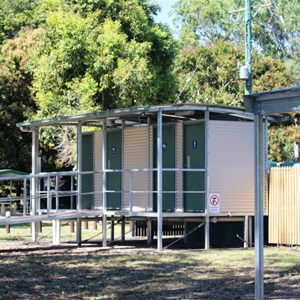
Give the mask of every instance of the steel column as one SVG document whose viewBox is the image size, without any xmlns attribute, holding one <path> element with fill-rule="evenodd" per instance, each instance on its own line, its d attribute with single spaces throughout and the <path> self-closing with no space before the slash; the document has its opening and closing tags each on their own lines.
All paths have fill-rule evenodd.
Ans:
<svg viewBox="0 0 300 300">
<path fill-rule="evenodd" d="M 106 165 L 107 159 L 107 127 L 106 120 L 103 121 L 102 132 L 102 172 L 103 176 L 102 187 L 102 191 L 103 201 L 102 206 L 103 210 L 102 223 L 102 246 L 105 247 L 107 246 L 107 195 L 106 193 L 107 181 Z"/>
<path fill-rule="evenodd" d="M 249 246 L 249 217 L 248 215 L 244 217 L 244 248 L 248 248 Z"/>
<path fill-rule="evenodd" d="M 208 164 L 209 142 L 208 144 L 209 134 L 209 112 L 207 109 L 205 112 L 205 163 L 205 196 L 206 202 L 205 200 L 206 205 L 205 230 L 205 248 L 207 251 L 210 247 L 210 217 L 209 206 L 210 208 L 209 201 L 208 191 L 209 189 L 209 175 L 208 168 L 209 168 Z"/>
<path fill-rule="evenodd" d="M 32 182 L 31 187 L 31 210 L 30 214 L 32 215 L 36 215 L 37 213 L 37 204 L 38 206 L 37 199 L 38 201 L 37 192 L 37 183 L 38 179 L 34 176 L 37 174 L 38 170 L 37 162 L 38 158 L 39 144 L 39 134 L 38 129 L 34 129 L 32 132 L 32 174 L 33 176 L 31 182 Z M 38 237 L 38 223 L 33 221 L 32 226 L 32 241 L 36 242 Z"/>
<path fill-rule="evenodd" d="M 152 221 L 149 217 L 147 220 L 147 231 L 146 229 L 147 237 L 147 244 L 149 247 L 152 243 L 153 231 L 152 225 Z"/>
<path fill-rule="evenodd" d="M 264 192 L 263 188 L 264 176 L 264 124 L 262 115 L 254 115 L 255 127 L 255 299 L 260 300 L 264 299 L 264 222 L 263 224 L 264 218 L 263 212 L 264 204 Z"/>
<path fill-rule="evenodd" d="M 82 124 L 80 121 L 77 126 L 77 173 L 78 171 L 77 184 L 77 210 L 81 210 L 82 206 Z M 77 218 L 76 235 L 76 239 L 77 245 L 81 245 L 81 218 Z"/>
<path fill-rule="evenodd" d="M 160 109 L 157 113 L 157 248 L 158 252 L 163 250 L 162 231 L 163 224 L 162 211 L 162 205 L 163 197 L 162 186 L 163 188 L 162 181 L 163 180 L 162 173 L 162 161 L 163 163 L 162 156 L 162 139 L 163 135 L 162 126 L 162 112 Z"/>
<path fill-rule="evenodd" d="M 58 245 L 60 244 L 61 228 L 60 224 L 60 220 L 54 220 L 52 221 L 53 235 L 53 245 Z"/>
</svg>

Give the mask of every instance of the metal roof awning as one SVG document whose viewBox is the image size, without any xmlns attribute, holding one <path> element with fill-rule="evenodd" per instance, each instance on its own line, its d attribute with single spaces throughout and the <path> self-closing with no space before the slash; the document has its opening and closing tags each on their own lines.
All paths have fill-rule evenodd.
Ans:
<svg viewBox="0 0 300 300">
<path fill-rule="evenodd" d="M 200 112 L 209 111 L 213 113 L 225 114 L 246 119 L 253 119 L 252 114 L 245 111 L 243 108 L 237 107 L 218 105 L 213 105 L 199 104 L 172 104 L 136 107 L 125 108 L 81 114 L 72 116 L 64 116 L 40 120 L 36 120 L 17 123 L 18 127 L 25 131 L 34 128 L 49 126 L 61 126 L 76 125 L 80 122 L 86 126 L 101 125 L 103 120 L 122 120 L 133 123 L 139 123 L 144 122 L 146 123 L 148 118 L 156 120 L 158 111 L 162 111 L 163 116 L 176 119 L 183 118 L 183 119 L 194 118 L 195 112 Z"/>
<path fill-rule="evenodd" d="M 244 103 L 246 111 L 254 113 L 256 115 L 263 115 L 278 114 L 294 112 L 300 111 L 300 86 L 293 87 L 284 89 L 265 92 L 244 96 Z"/>
</svg>

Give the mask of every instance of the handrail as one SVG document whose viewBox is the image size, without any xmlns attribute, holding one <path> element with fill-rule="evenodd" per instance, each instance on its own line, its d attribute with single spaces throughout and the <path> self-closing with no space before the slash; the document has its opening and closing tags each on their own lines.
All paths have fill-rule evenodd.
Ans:
<svg viewBox="0 0 300 300">
<path fill-rule="evenodd" d="M 19 196 L 12 196 L 11 194 L 7 197 L 0 197 L 0 203 L 4 203 L 6 201 L 12 202 L 23 201 L 23 215 L 29 214 L 28 201 L 31 203 L 34 199 L 39 199 L 40 202 L 43 199 L 47 199 L 47 214 L 50 214 L 50 211 L 53 211 L 52 206 L 52 197 L 55 196 L 56 213 L 59 210 L 60 198 L 65 197 L 70 197 L 71 204 L 69 209 L 73 209 L 73 197 L 79 196 L 78 187 L 74 189 L 74 180 L 79 174 L 84 175 L 103 173 L 122 173 L 124 174 L 129 173 L 129 186 L 121 189 L 122 190 L 105 190 L 105 193 L 116 193 L 129 194 L 129 209 L 131 213 L 133 210 L 133 194 L 157 194 L 159 191 L 150 189 L 144 190 L 138 190 L 134 189 L 134 174 L 141 172 L 151 173 L 159 171 L 157 168 L 133 168 L 131 169 L 109 169 L 79 172 L 77 171 L 46 172 L 35 174 L 21 175 L 2 177 L 0 177 L 0 182 L 11 181 L 23 181 L 23 189 L 22 187 L 23 194 Z M 46 181 L 45 184 L 46 190 L 37 190 L 35 195 L 28 194 L 27 185 L 31 183 L 32 178 L 42 179 Z M 201 172 L 205 173 L 207 169 L 199 168 L 162 168 L 161 172 Z M 70 177 L 71 185 L 71 189 L 62 191 L 58 189 L 59 177 L 66 176 Z M 192 191 L 180 190 L 175 190 L 173 191 L 162 191 L 163 194 L 206 194 L 205 190 Z M 86 192 L 80 194 L 82 195 L 92 195 L 103 194 L 103 191 L 94 191 L 92 192 Z M 55 180 L 55 185 L 51 189 L 50 181 L 54 178 Z M 37 211 L 41 211 L 40 207 Z"/>
</svg>

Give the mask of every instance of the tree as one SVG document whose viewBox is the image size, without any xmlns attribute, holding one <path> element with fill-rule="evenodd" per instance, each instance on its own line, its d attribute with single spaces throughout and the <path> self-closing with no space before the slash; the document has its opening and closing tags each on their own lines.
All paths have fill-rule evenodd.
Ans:
<svg viewBox="0 0 300 300">
<path fill-rule="evenodd" d="M 0 3 L 0 45 L 4 40 L 17 37 L 21 29 L 27 26 L 34 26 L 36 22 L 33 22 L 34 10 L 37 6 L 38 0 L 13 0 L 15 1 L 7 0 L 2 0 Z"/>
<path fill-rule="evenodd" d="M 299 114 L 292 114 L 289 122 L 284 122 L 276 126 L 272 125 L 269 128 L 269 160 L 274 161 L 294 161 L 294 145 L 295 141 L 300 141 L 300 133 L 299 118 Z"/>
<path fill-rule="evenodd" d="M 178 15 L 178 20 L 182 27 L 182 33 L 181 37 L 184 45 L 194 45 L 215 42 L 221 38 L 232 43 L 242 45 L 244 42 L 244 1 L 226 0 L 181 0 L 176 3 L 175 8 Z M 267 55 L 278 56 L 283 59 L 300 59 L 299 41 L 300 37 L 300 21 L 298 17 L 300 10 L 300 1 L 281 0 L 267 1 L 252 0 L 253 22 L 253 35 L 254 47 Z"/>
<path fill-rule="evenodd" d="M 2 167 L 25 166 L 29 169 L 30 135 L 22 133 L 15 127 L 15 123 L 25 120 L 82 113 L 125 106 L 172 101 L 175 93 L 175 80 L 172 71 L 172 65 L 175 54 L 176 46 L 170 31 L 163 26 L 155 23 L 153 17 L 158 7 L 143 0 L 120 0 L 116 1 L 102 0 L 56 0 L 18 1 L 5 1 L 0 4 L 0 41 L 4 44 L 1 58 L 0 77 L 0 108 L 6 107 L 1 112 L 1 139 L 8 142 L 11 135 L 18 136 L 18 141 L 12 146 L 12 141 L 7 143 L 7 148 L 3 147 L 0 155 L 3 163 Z M 57 131 L 52 128 L 40 131 L 41 141 L 40 148 L 42 153 L 47 153 L 44 168 L 58 162 L 51 158 L 53 151 L 57 150 L 55 146 Z M 23 162 L 14 161 L 13 157 L 17 157 L 18 151 Z"/>
<path fill-rule="evenodd" d="M 38 32 L 27 29 L 19 37 L 7 41 L 2 47 L 0 57 L 1 64 L 0 65 L 0 138 L 1 142 L 0 153 L 0 168 L 14 168 L 29 172 L 31 157 L 31 151 L 30 144 L 31 138 L 30 134 L 24 134 L 16 126 L 17 122 L 25 121 L 30 113 L 35 110 L 35 104 L 31 99 L 31 92 L 30 87 L 31 79 L 31 75 L 26 68 L 28 52 L 32 51 L 33 42 Z"/>
<path fill-rule="evenodd" d="M 174 98 L 175 88 L 175 81 L 171 71 L 173 59 L 175 54 L 175 44 L 169 31 L 160 25 L 154 23 L 152 15 L 154 8 L 145 1 L 132 0 L 128 1 L 92 1 L 88 2 L 79 0 L 59 1 L 50 0 L 42 2 L 37 11 L 38 13 L 46 2 L 52 4 L 45 9 L 45 20 L 42 33 L 36 45 L 36 51 L 32 56 L 33 90 L 39 109 L 38 118 L 61 115 L 126 106 L 165 102 Z"/>
<path fill-rule="evenodd" d="M 215 104 L 221 104 L 239 106 L 243 106 L 244 82 L 239 79 L 237 63 L 242 60 L 244 53 L 242 48 L 236 47 L 231 43 L 220 40 L 214 44 L 205 46 L 189 47 L 183 48 L 177 58 L 176 63 L 176 76 L 179 82 L 180 95 L 176 100 L 184 102 L 197 102 Z M 255 52 L 253 55 L 253 92 L 259 92 L 269 90 L 282 88 L 292 83 L 292 77 L 288 72 L 285 65 L 281 60 L 263 56 L 259 53 Z"/>
</svg>

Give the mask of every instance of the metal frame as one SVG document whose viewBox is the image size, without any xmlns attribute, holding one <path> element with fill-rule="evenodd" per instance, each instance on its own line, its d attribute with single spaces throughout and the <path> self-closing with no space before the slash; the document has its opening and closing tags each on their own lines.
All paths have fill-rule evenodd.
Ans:
<svg viewBox="0 0 300 300">
<path fill-rule="evenodd" d="M 264 119 L 266 119 L 268 115 L 300 111 L 300 86 L 295 87 L 250 95 L 246 95 L 244 98 L 244 104 L 247 111 L 254 113 L 255 129 L 254 127 L 255 143 L 255 299 L 259 300 L 264 298 L 264 239 L 263 235 L 264 231 L 263 216 L 264 183 Z"/>
<path fill-rule="evenodd" d="M 179 213 L 167 214 L 162 212 L 162 175 L 165 170 L 162 165 L 162 133 L 163 119 L 167 122 L 171 121 L 195 122 L 199 121 L 199 113 L 200 111 L 201 121 L 205 121 L 205 140 L 206 138 L 205 153 L 206 157 L 204 170 L 205 174 L 205 188 L 207 192 L 209 182 L 208 161 L 207 157 L 208 151 L 208 134 L 210 114 L 213 113 L 230 115 L 234 118 L 241 118 L 247 120 L 253 120 L 253 114 L 246 111 L 240 108 L 216 105 L 192 104 L 178 104 L 174 105 L 164 105 L 127 108 L 75 116 L 69 116 L 38 121 L 25 122 L 16 124 L 24 131 L 33 130 L 37 132 L 39 127 L 50 126 L 58 126 L 70 125 L 77 126 L 77 174 L 78 178 L 77 185 L 77 212 L 81 211 L 82 179 L 82 161 L 81 157 L 82 149 L 82 126 L 98 126 L 102 127 L 102 169 L 103 175 L 102 190 L 103 208 L 100 214 L 102 214 L 103 238 L 103 246 L 107 246 L 107 235 L 106 230 L 107 218 L 107 214 L 117 214 L 118 212 L 107 211 L 106 199 L 107 189 L 107 172 L 122 172 L 125 170 L 108 170 L 106 164 L 107 131 L 112 122 L 116 124 L 120 129 L 129 126 L 142 125 L 140 124 L 157 126 L 157 185 L 158 189 L 157 194 L 158 207 L 156 212 L 137 213 L 133 212 L 122 212 L 124 215 L 156 216 L 158 224 L 157 247 L 160 252 L 163 248 L 162 241 L 162 226 L 164 217 L 180 215 L 185 216 L 197 216 L 201 217 L 205 216 L 206 223 L 205 230 L 205 248 L 209 249 L 209 235 L 210 215 L 208 210 L 207 195 L 206 196 L 206 212 L 194 214 L 188 213 Z M 37 148 L 38 136 L 33 136 L 33 162 L 37 160 Z M 81 221 L 79 217 L 77 220 L 77 233 L 76 238 L 78 246 L 81 242 Z M 172 169 L 172 171 L 184 171 L 187 169 Z M 36 172 L 36 166 L 32 166 L 33 171 Z M 130 188 L 131 195 L 135 192 Z M 32 190 L 37 191 L 36 186 Z M 188 117 L 194 114 L 197 116 Z M 131 187 L 133 186 L 131 180 Z M 59 200 L 57 195 L 57 202 Z M 148 171 L 155 170 L 149 169 Z"/>
</svg>

